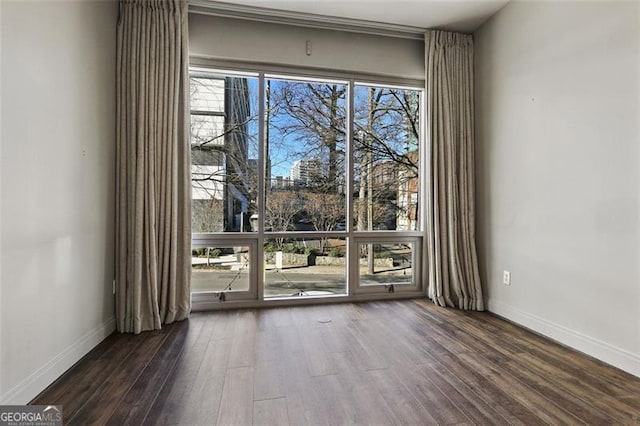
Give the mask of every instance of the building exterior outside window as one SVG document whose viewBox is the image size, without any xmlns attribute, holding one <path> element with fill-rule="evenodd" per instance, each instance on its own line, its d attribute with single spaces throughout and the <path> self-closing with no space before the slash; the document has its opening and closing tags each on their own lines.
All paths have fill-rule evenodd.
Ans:
<svg viewBox="0 0 640 426">
<path fill-rule="evenodd" d="M 253 114 L 250 103 L 248 82 L 246 78 L 222 77 L 201 73 L 192 75 L 190 87 L 191 92 L 192 202 L 193 207 L 192 226 L 195 232 L 223 232 L 248 230 L 250 216 L 254 213 L 257 188 L 257 180 L 256 159 L 249 158 L 250 141 L 252 137 L 250 126 Z"/>
<path fill-rule="evenodd" d="M 290 180 L 293 182 L 294 186 L 312 186 L 320 182 L 322 174 L 321 173 L 321 163 L 319 158 L 311 158 L 307 159 L 300 159 L 295 161 L 291 167 L 290 176 Z"/>
</svg>

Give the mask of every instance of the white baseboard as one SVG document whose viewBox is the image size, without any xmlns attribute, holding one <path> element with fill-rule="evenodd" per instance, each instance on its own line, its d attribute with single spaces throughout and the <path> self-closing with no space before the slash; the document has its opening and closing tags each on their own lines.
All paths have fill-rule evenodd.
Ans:
<svg viewBox="0 0 640 426">
<path fill-rule="evenodd" d="M 487 305 L 489 311 L 561 343 L 636 376 L 640 378 L 640 356 L 633 353 L 592 337 L 552 322 L 548 320 L 499 302 L 489 301 Z"/>
<path fill-rule="evenodd" d="M 0 405 L 23 405 L 27 404 L 47 387 L 108 336 L 115 331 L 115 317 L 112 317 L 87 333 L 71 345 L 33 373 L 0 397 Z"/>
</svg>

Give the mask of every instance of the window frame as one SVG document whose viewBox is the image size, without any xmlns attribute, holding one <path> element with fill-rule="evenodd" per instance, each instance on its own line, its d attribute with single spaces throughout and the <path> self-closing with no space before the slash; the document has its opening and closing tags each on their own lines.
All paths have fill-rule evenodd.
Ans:
<svg viewBox="0 0 640 426">
<path fill-rule="evenodd" d="M 209 58 L 191 58 L 189 73 L 201 71 L 227 77 L 250 77 L 258 79 L 258 192 L 257 197 L 259 217 L 265 218 L 266 174 L 266 152 L 265 141 L 266 115 L 266 79 L 271 78 L 293 81 L 326 82 L 347 85 L 347 112 L 346 116 L 345 157 L 346 193 L 345 230 L 335 231 L 301 231 L 273 232 L 264 230 L 264 220 L 259 220 L 258 230 L 251 232 L 192 233 L 192 248 L 238 245 L 250 246 L 250 290 L 241 295 L 237 292 L 223 303 L 205 293 L 192 293 L 193 310 L 215 309 L 222 307 L 251 307 L 333 302 L 337 299 L 342 301 L 375 300 L 416 297 L 424 297 L 426 293 L 426 264 L 424 255 L 426 246 L 425 207 L 419 208 L 417 223 L 420 230 L 383 230 L 355 231 L 353 188 L 354 164 L 353 160 L 354 104 L 354 89 L 356 85 L 419 91 L 420 131 L 418 142 L 419 157 L 418 174 L 418 206 L 426 206 L 426 156 L 424 96 L 425 97 L 424 81 L 397 79 L 385 76 L 354 74 L 337 71 L 268 65 L 251 66 L 247 64 L 213 60 Z M 283 236 L 290 238 L 338 237 L 346 240 L 346 294 L 321 297 L 295 298 L 264 298 L 265 279 L 263 247 L 265 240 Z M 388 293 L 383 286 L 360 286 L 357 248 L 362 242 L 411 241 L 415 248 L 412 254 L 413 284 L 396 287 L 394 293 Z"/>
<path fill-rule="evenodd" d="M 235 238 L 224 239 L 216 238 L 217 234 L 197 234 L 192 239 L 192 249 L 199 248 L 222 248 L 242 246 L 247 246 L 249 250 L 249 286 L 248 290 L 228 291 L 219 292 L 215 291 L 200 292 L 196 293 L 192 292 L 192 303 L 197 305 L 202 304 L 207 304 L 207 305 L 241 301 L 249 301 L 257 299 L 257 288 L 256 284 L 259 272 L 259 265 L 257 261 L 257 240 L 245 238 Z M 225 294 L 225 300 L 220 300 L 220 292 Z"/>
<path fill-rule="evenodd" d="M 391 293 L 410 293 L 420 291 L 420 286 L 422 274 L 422 262 L 418 261 L 423 258 L 420 237 L 404 237 L 382 236 L 374 237 L 356 237 L 354 240 L 354 254 L 358 254 L 359 245 L 366 244 L 393 243 L 413 243 L 413 249 L 411 256 L 411 263 L 412 271 L 411 284 L 405 284 L 394 286 L 394 291 Z M 354 294 L 378 294 L 389 291 L 385 284 L 375 285 L 361 285 L 360 280 L 360 265 L 358 261 L 351 262 L 348 266 L 354 270 L 353 274 L 356 276 Z"/>
</svg>

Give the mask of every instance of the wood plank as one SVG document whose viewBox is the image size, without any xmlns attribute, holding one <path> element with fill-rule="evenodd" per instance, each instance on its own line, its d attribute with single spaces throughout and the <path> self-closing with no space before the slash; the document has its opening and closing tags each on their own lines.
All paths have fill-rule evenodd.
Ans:
<svg viewBox="0 0 640 426">
<path fill-rule="evenodd" d="M 640 394 L 640 381 L 635 377 L 619 369 L 611 367 L 600 361 L 554 342 L 540 335 L 531 332 L 526 329 L 491 314 L 486 314 L 478 317 L 476 322 L 478 327 L 492 327 L 499 332 L 500 336 L 507 340 L 515 342 L 523 347 L 523 352 L 532 353 L 565 370 L 574 373 L 578 376 L 583 375 L 585 371 L 607 371 L 607 374 L 596 374 L 585 376 L 584 379 L 590 381 L 592 386 L 597 386 L 604 392 L 621 397 L 630 394 Z"/>
<path fill-rule="evenodd" d="M 256 357 L 254 373 L 254 401 L 279 398 L 287 396 L 284 382 L 284 378 L 288 372 L 288 357 L 282 356 L 281 350 L 278 346 L 279 341 L 278 337 L 278 330 L 273 330 L 270 332 L 261 331 L 256 334 Z"/>
<path fill-rule="evenodd" d="M 254 401 L 253 416 L 253 424 L 263 426 L 285 426 L 290 424 L 288 416 L 286 398 L 275 398 L 266 400 Z"/>
<path fill-rule="evenodd" d="M 190 325 L 187 320 L 166 327 L 169 333 L 162 346 L 121 401 L 109 419 L 107 425 L 138 425 L 143 423 L 157 396 L 166 381 L 168 376 L 167 372 L 171 371 L 182 351 L 188 333 L 186 330 Z"/>
<path fill-rule="evenodd" d="M 366 371 L 371 384 L 383 397 L 386 406 L 391 414 L 392 423 L 403 425 L 409 424 L 414 425 L 437 425 L 437 422 L 416 396 L 408 392 L 401 380 L 390 369 L 381 369 L 377 370 Z"/>
<path fill-rule="evenodd" d="M 205 351 L 203 361 L 190 389 L 181 405 L 182 415 L 179 420 L 183 424 L 213 424 L 219 413 L 220 404 L 229 371 L 227 367 L 230 356 L 231 343 L 227 339 L 210 341 Z"/>
<path fill-rule="evenodd" d="M 428 377 L 433 384 L 462 412 L 475 424 L 501 426 L 510 422 L 505 418 L 489 404 L 472 391 L 462 382 L 451 376 L 447 377 L 446 372 L 442 370 L 437 362 L 432 365 L 424 364 L 416 368 L 423 376 Z"/>
<path fill-rule="evenodd" d="M 351 343 L 349 349 L 358 360 L 364 370 L 382 369 L 387 368 L 390 364 L 388 357 L 386 356 L 387 352 L 379 347 L 374 340 L 370 339 L 372 335 L 371 325 L 365 320 L 358 320 L 347 324 L 347 330 L 350 334 Z"/>
<path fill-rule="evenodd" d="M 467 325 L 458 324 L 442 324 L 436 332 L 442 338 L 446 331 L 446 335 L 468 348 L 469 352 L 473 353 L 477 356 L 484 356 L 490 364 L 499 365 L 513 377 L 555 402 L 559 406 L 576 417 L 587 420 L 584 415 L 585 411 L 590 412 L 588 419 L 590 422 L 603 423 L 612 420 L 603 416 L 596 410 L 590 408 L 600 405 L 597 401 L 592 401 L 596 406 L 590 406 L 579 399 L 572 398 L 571 394 L 562 390 L 564 383 L 542 380 L 540 376 L 529 371 L 531 364 L 525 363 L 512 366 L 513 359 L 518 357 L 521 353 L 511 353 L 510 349 L 493 346 L 489 346 L 485 340 L 487 336 L 483 334 L 472 336 L 467 331 L 460 328 Z M 616 401 L 612 401 L 608 403 L 621 409 L 621 405 Z M 499 354 L 491 353 L 502 349 L 506 351 Z M 606 401 L 606 395 L 600 397 Z M 509 357 L 501 356 L 508 353 Z M 579 392 L 581 389 L 573 389 Z"/>
<path fill-rule="evenodd" d="M 164 372 L 167 378 L 156 398 L 144 421 L 145 424 L 179 424 L 184 416 L 188 414 L 185 409 L 205 359 L 207 348 L 213 343 L 217 344 L 220 340 L 215 338 L 216 332 L 221 322 L 231 321 L 235 318 L 231 316 L 210 316 L 212 320 L 204 321 L 197 321 L 204 317 L 197 315 L 188 321 L 201 324 L 198 329 L 190 327 L 191 333 L 188 333 L 183 349 L 171 370 Z"/>
<path fill-rule="evenodd" d="M 584 424 L 583 421 L 561 407 L 556 405 L 556 401 L 547 398 L 535 390 L 529 385 L 521 382 L 510 374 L 483 361 L 480 357 L 473 354 L 467 353 L 460 355 L 461 360 L 487 378 L 501 388 L 506 389 L 514 398 L 534 412 L 543 421 L 550 424 Z"/>
<path fill-rule="evenodd" d="M 350 423 L 361 424 L 391 424 L 394 417 L 392 410 L 390 410 L 382 394 L 378 389 L 371 385 L 369 374 L 370 371 L 362 369 L 358 359 L 349 352 L 341 352 L 332 354 L 336 361 L 339 371 L 336 377 L 341 388 L 340 399 L 344 410 L 350 420 Z"/>
<path fill-rule="evenodd" d="M 335 374 L 311 377 L 306 388 L 308 393 L 304 395 L 305 421 L 303 424 L 320 425 L 337 425 L 354 424 L 349 413 L 345 410 L 346 406 L 343 400 L 344 390 L 337 376 Z"/>
<path fill-rule="evenodd" d="M 499 341 L 511 341 L 513 346 L 520 346 L 520 351 L 511 355 L 508 360 L 512 365 L 502 364 L 516 374 L 529 370 L 535 374 L 529 375 L 530 381 L 543 388 L 548 385 L 551 398 L 566 407 L 572 407 L 575 415 L 585 410 L 589 411 L 588 419 L 591 423 L 598 419 L 604 407 L 614 408 L 618 416 L 613 416 L 618 421 L 627 422 L 640 411 L 640 398 L 624 398 L 631 393 L 621 387 L 630 380 L 621 380 L 613 382 L 591 373 L 595 367 L 607 367 L 595 360 L 597 365 L 580 366 L 582 361 L 590 362 L 589 357 L 578 357 L 576 362 L 572 362 L 577 353 L 569 349 L 556 345 L 549 347 L 549 342 L 541 337 L 521 329 L 514 330 L 511 335 L 505 335 L 504 331 L 492 325 L 494 332 L 505 337 Z M 466 325 L 466 330 L 477 337 L 482 334 L 476 325 Z M 537 380 L 538 376 L 546 377 L 544 381 Z M 500 347 L 496 345 L 492 348 L 499 351 Z M 514 327 L 505 322 L 499 324 Z M 524 361 L 516 363 L 515 358 Z M 610 421 L 612 416 L 608 415 L 606 419 Z M 493 359 L 491 354 L 486 355 Z M 461 335 L 455 336 L 460 339 Z"/>
<path fill-rule="evenodd" d="M 546 424 L 535 414 L 537 413 L 515 398 L 510 389 L 501 387 L 493 382 L 487 377 L 462 361 L 459 357 L 452 355 L 446 355 L 437 360 L 445 375 L 453 380 L 464 382 L 467 387 L 476 395 L 496 410 L 500 416 L 506 419 L 509 424 L 532 425 L 537 425 Z"/>
<path fill-rule="evenodd" d="M 302 328 L 298 328 L 298 337 L 302 345 L 304 353 L 304 358 L 306 361 L 310 376 L 318 376 L 334 374 L 338 372 L 333 359 L 329 354 L 320 337 L 320 330 L 324 324 L 316 324 Z"/>
<path fill-rule="evenodd" d="M 229 358 L 229 368 L 242 367 L 249 367 L 254 365 L 256 336 L 257 330 L 257 316 L 255 310 L 244 310 L 238 312 L 234 331 L 231 337 L 231 352 Z"/>
<path fill-rule="evenodd" d="M 128 357 L 113 370 L 113 374 L 108 377 L 85 403 L 70 419 L 67 423 L 71 425 L 103 424 L 107 422 L 120 403 L 122 399 L 137 380 L 157 351 L 162 345 L 170 331 L 163 329 L 146 333 L 144 343 L 137 346 Z"/>
<path fill-rule="evenodd" d="M 402 383 L 406 389 L 404 393 L 408 393 L 418 400 L 434 419 L 439 424 L 471 424 L 470 418 L 455 405 L 440 389 L 430 378 L 418 373 L 418 370 L 413 370 L 405 368 L 394 368 L 390 371 L 395 374 Z"/>
<path fill-rule="evenodd" d="M 385 321 L 385 326 L 390 329 L 399 330 L 404 339 L 404 343 L 410 348 L 418 348 L 430 355 L 430 365 L 436 365 L 445 372 L 446 377 L 453 381 L 464 381 L 474 400 L 476 395 L 481 400 L 494 407 L 502 418 L 506 419 L 509 424 L 537 424 L 542 423 L 534 413 L 513 399 L 499 388 L 486 380 L 486 378 L 460 364 L 456 353 L 463 353 L 467 350 L 458 342 L 452 342 L 442 339 L 433 339 L 438 333 L 438 329 L 444 322 L 433 323 L 421 321 L 419 327 L 412 326 L 411 322 L 399 312 L 395 312 L 392 320 Z M 439 310 L 440 308 L 429 305 L 430 309 Z"/>
<path fill-rule="evenodd" d="M 310 420 L 312 408 L 317 401 L 314 396 L 315 390 L 312 385 L 312 381 L 303 351 L 301 346 L 296 346 L 291 339 L 293 335 L 297 341 L 298 329 L 287 328 L 280 330 L 280 336 L 287 336 L 283 342 L 281 356 L 281 362 L 286 365 L 286 374 L 282 377 L 284 384 L 284 388 L 287 401 L 287 407 L 290 424 L 295 425 L 312 424 Z"/>
<path fill-rule="evenodd" d="M 253 423 L 253 367 L 228 368 L 225 380 L 217 420 L 217 425 L 248 425 Z"/>
<path fill-rule="evenodd" d="M 571 376 L 562 370 L 548 365 L 543 361 L 528 354 L 521 354 L 515 359 L 501 365 L 504 370 L 509 372 L 513 375 L 522 377 L 530 383 L 535 383 L 536 388 L 565 407 L 574 407 L 572 411 L 590 423 L 606 423 L 612 420 L 624 423 L 633 420 L 633 416 L 640 413 L 640 409 L 631 407 L 618 398 L 590 387 L 582 382 L 579 377 Z M 590 375 L 586 371 L 585 376 Z"/>
<path fill-rule="evenodd" d="M 117 365 L 125 361 L 129 356 L 144 340 L 146 336 L 136 338 L 128 334 L 115 333 L 110 336 L 30 403 L 38 405 L 51 405 L 64 404 L 64 422 L 68 422 L 87 401 L 114 372 L 113 365 Z"/>
<path fill-rule="evenodd" d="M 348 351 L 352 342 L 351 336 L 344 323 L 340 323 L 339 320 L 333 320 L 332 318 L 331 322 L 320 324 L 319 323 L 317 328 L 319 337 L 327 353 L 339 353 Z"/>
</svg>

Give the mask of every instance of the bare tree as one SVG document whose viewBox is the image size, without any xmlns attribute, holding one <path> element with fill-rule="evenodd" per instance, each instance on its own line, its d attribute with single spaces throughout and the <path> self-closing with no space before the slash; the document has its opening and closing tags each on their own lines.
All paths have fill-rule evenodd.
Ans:
<svg viewBox="0 0 640 426">
<path fill-rule="evenodd" d="M 344 220 L 345 204 L 345 200 L 343 195 L 308 192 L 303 194 L 304 207 L 307 217 L 311 220 L 316 231 L 328 231 L 333 230 L 338 223 Z"/>
<path fill-rule="evenodd" d="M 345 206 L 345 200 L 344 196 L 336 194 L 331 194 L 307 192 L 303 197 L 305 210 L 307 217 L 311 220 L 316 231 L 330 231 L 335 229 L 336 225 L 344 220 Z M 321 251 L 325 250 L 327 244 L 327 238 L 321 238 Z"/>
<path fill-rule="evenodd" d="M 358 199 L 356 220 L 358 229 L 395 229 L 393 216 L 407 216 L 403 210 L 407 202 L 399 202 L 401 182 L 399 176 L 406 180 L 418 179 L 418 156 L 411 153 L 417 152 L 419 136 L 419 105 L 417 91 L 369 87 L 360 90 L 356 97 L 355 108 L 354 157 L 356 165 L 356 179 L 358 191 Z"/>
<path fill-rule="evenodd" d="M 343 183 L 344 167 L 345 120 L 346 114 L 346 86 L 341 84 L 306 83 L 301 82 L 281 82 L 277 85 L 272 87 L 272 108 L 271 115 L 274 119 L 269 123 L 285 137 L 293 137 L 300 149 L 290 153 L 298 158 L 301 154 L 308 158 L 313 157 L 321 159 L 325 170 L 321 180 L 316 181 L 316 187 L 326 192 L 336 192 Z"/>
<path fill-rule="evenodd" d="M 344 171 L 344 146 L 346 134 L 346 85 L 333 84 L 279 81 L 271 90 L 271 126 L 286 138 L 293 138 L 299 148 L 288 146 L 291 157 L 313 157 L 322 158 L 325 169 L 325 192 L 333 192 Z M 357 163 L 366 166 L 369 162 L 373 165 L 389 162 L 409 169 L 412 176 L 417 176 L 417 163 L 405 155 L 409 152 L 416 149 L 419 135 L 419 105 L 417 91 L 375 87 L 360 86 L 355 97 L 354 157 Z M 366 180 L 366 171 L 361 170 L 363 175 Z M 272 145 L 278 141 L 269 141 Z"/>
<path fill-rule="evenodd" d="M 266 200 L 265 212 L 266 216 L 264 222 L 266 230 L 278 232 L 291 230 L 293 226 L 293 220 L 300 211 L 300 200 L 297 192 L 291 191 L 278 191 L 268 194 Z M 277 238 L 277 245 L 281 248 L 284 242 L 284 238 Z"/>
</svg>

